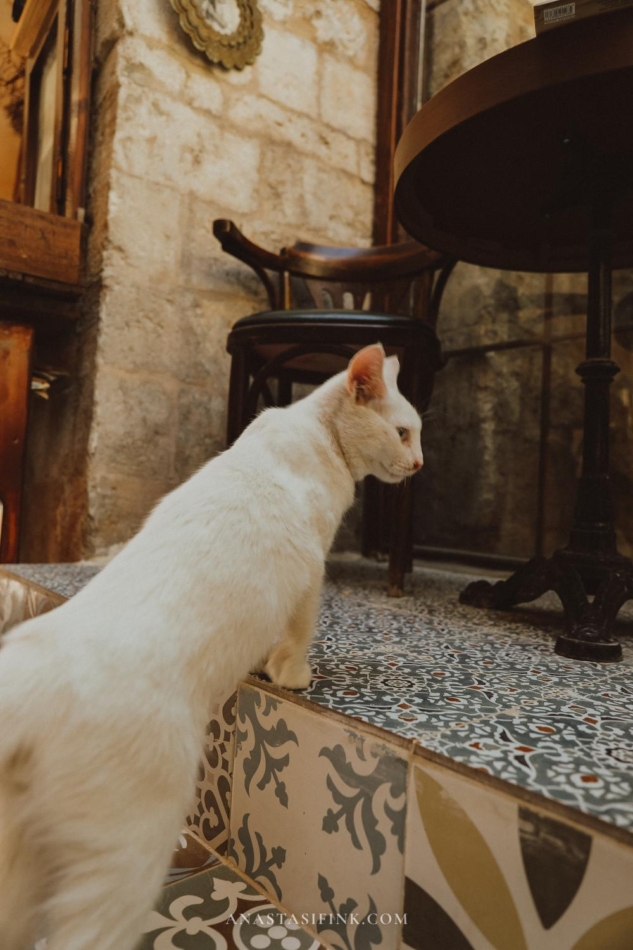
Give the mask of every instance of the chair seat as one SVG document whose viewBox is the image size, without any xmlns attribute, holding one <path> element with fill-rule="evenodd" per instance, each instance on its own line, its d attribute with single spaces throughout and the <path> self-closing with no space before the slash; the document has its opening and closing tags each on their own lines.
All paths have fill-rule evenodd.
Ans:
<svg viewBox="0 0 633 950">
<path fill-rule="evenodd" d="M 408 316 L 402 316 L 347 309 L 297 309 L 293 310 L 282 310 L 264 311 L 249 315 L 239 320 L 234 324 L 232 332 L 245 328 L 264 326 L 269 327 L 275 325 L 290 326 L 301 326 L 313 324 L 326 325 L 339 325 L 343 323 L 347 325 L 374 325 L 378 327 L 397 327 L 409 329 L 415 324 L 422 326 L 427 325 Z"/>
</svg>

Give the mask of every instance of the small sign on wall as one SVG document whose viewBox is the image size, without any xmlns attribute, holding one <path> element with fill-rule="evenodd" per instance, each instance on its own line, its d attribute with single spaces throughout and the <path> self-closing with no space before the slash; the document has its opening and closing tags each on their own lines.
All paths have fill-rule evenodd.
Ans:
<svg viewBox="0 0 633 950">
<path fill-rule="evenodd" d="M 535 27 L 537 35 L 551 29 L 585 18 L 598 15 L 633 6 L 633 0 L 567 0 L 563 2 L 559 0 L 550 0 L 552 1 L 538 4 L 534 8 Z"/>
</svg>

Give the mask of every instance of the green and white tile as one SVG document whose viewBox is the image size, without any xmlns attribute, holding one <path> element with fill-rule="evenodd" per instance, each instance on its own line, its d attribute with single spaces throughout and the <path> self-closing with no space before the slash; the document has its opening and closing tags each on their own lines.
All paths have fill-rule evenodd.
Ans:
<svg viewBox="0 0 633 950">
<path fill-rule="evenodd" d="M 416 950 L 438 947 L 447 950 L 625 950 L 633 946 L 633 851 L 607 835 L 598 834 L 576 823 L 564 821 L 546 809 L 523 805 L 515 799 L 450 770 L 416 760 L 410 774 L 405 871 L 404 946 Z"/>
<path fill-rule="evenodd" d="M 336 950 L 369 950 L 375 946 L 397 949 L 402 902 L 407 760 L 404 750 L 363 734 L 328 716 L 318 715 L 251 685 L 242 685 L 238 691 L 236 745 L 229 855 L 240 869 L 300 918 L 312 923 L 325 942 Z"/>
<path fill-rule="evenodd" d="M 194 834 L 219 853 L 224 854 L 228 846 L 235 731 L 235 713 L 236 693 L 232 691 L 212 707 L 197 781 L 195 805 L 186 822 Z"/>
</svg>

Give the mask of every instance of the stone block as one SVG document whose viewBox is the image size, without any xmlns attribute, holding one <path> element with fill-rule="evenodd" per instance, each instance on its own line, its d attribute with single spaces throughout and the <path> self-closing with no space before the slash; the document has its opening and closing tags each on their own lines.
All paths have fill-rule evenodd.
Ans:
<svg viewBox="0 0 633 950">
<path fill-rule="evenodd" d="M 276 21 L 281 22 L 286 20 L 292 15 L 294 7 L 294 0 L 259 0 L 259 5 L 264 16 L 264 23 L 269 16 Z"/>
<path fill-rule="evenodd" d="M 357 142 L 344 133 L 332 129 L 313 119 L 291 112 L 276 104 L 257 95 L 241 93 L 234 97 L 227 110 L 227 117 L 230 122 L 270 142 L 282 142 L 303 153 L 309 155 L 335 167 L 354 174 L 358 168 Z"/>
<path fill-rule="evenodd" d="M 179 60 L 169 51 L 161 47 L 152 45 L 152 41 L 138 36 L 125 36 L 119 43 L 119 54 L 121 58 L 121 69 L 123 77 L 139 86 L 165 92 L 172 96 L 177 96 L 183 91 L 187 77 L 187 71 Z"/>
<path fill-rule="evenodd" d="M 117 281 L 104 289 L 101 303 L 99 349 L 101 365 L 131 372 L 178 378 L 181 373 L 180 357 L 179 318 L 181 308 L 180 291 L 147 286 L 142 275 L 129 269 L 122 272 L 116 267 Z"/>
<path fill-rule="evenodd" d="M 186 210 L 184 220 L 184 234 L 181 270 L 181 281 L 189 288 L 211 291 L 218 295 L 241 295 L 247 298 L 252 298 L 253 310 L 257 309 L 258 304 L 265 305 L 267 299 L 260 280 L 251 269 L 241 262 L 224 252 L 213 233 L 213 220 L 222 215 L 222 210 L 213 204 L 201 201 L 193 195 L 183 199 L 186 203 Z M 246 236 L 252 238 L 252 234 L 248 231 Z"/>
<path fill-rule="evenodd" d="M 216 79 L 212 70 L 207 67 L 206 71 L 188 72 L 185 91 L 185 100 L 196 109 L 218 115 L 222 112 L 224 101 L 224 96 L 221 84 Z"/>
<path fill-rule="evenodd" d="M 175 469 L 178 482 L 184 481 L 216 454 L 226 448 L 226 398 L 224 390 L 216 393 L 204 388 L 184 387 L 179 390 L 177 405 L 178 419 L 176 437 L 175 460 Z"/>
<path fill-rule="evenodd" d="M 231 86 L 257 88 L 257 71 L 255 65 L 246 65 L 242 70 L 235 69 L 229 70 L 222 74 L 222 79 L 224 85 Z"/>
<path fill-rule="evenodd" d="M 187 293 L 182 295 L 178 327 L 180 358 L 180 378 L 182 382 L 201 387 L 210 387 L 215 392 L 225 396 L 228 391 L 229 356 L 226 351 L 226 342 L 231 325 L 238 319 L 255 311 L 250 301 L 239 298 L 220 298 Z"/>
<path fill-rule="evenodd" d="M 262 147 L 261 181 L 259 195 L 260 204 L 258 217 L 266 219 L 268 223 L 282 225 L 286 231 L 305 227 L 307 210 L 306 203 L 308 197 L 305 193 L 301 172 L 306 160 L 298 156 L 288 148 L 267 143 Z"/>
<path fill-rule="evenodd" d="M 434 94 L 458 76 L 493 56 L 534 36 L 533 17 L 533 8 L 529 0 L 496 0 L 495 4 L 487 0 L 448 0 L 434 7 L 430 14 L 432 18 L 433 52 L 429 82 L 430 93 Z"/>
<path fill-rule="evenodd" d="M 359 9 L 352 3 L 341 4 L 339 0 L 322 0 L 319 4 L 314 5 L 309 17 L 315 29 L 318 42 L 339 53 L 347 59 L 352 59 L 362 64 L 367 60 L 370 40 L 368 20 L 359 14 Z"/>
<path fill-rule="evenodd" d="M 255 67 L 259 80 L 260 91 L 269 98 L 297 111 L 312 115 L 316 114 L 318 81 L 318 55 L 316 47 L 310 42 L 291 33 L 269 28 L 266 32 L 266 36 L 261 55 L 257 61 Z"/>
<path fill-rule="evenodd" d="M 114 159 L 118 167 L 128 173 L 153 182 L 169 185 L 184 192 L 191 192 L 203 198 L 220 200 L 223 207 L 238 212 L 251 211 L 256 205 L 259 180 L 259 143 L 228 132 L 224 128 L 184 103 L 152 91 L 147 91 L 127 82 L 122 88 L 121 106 L 114 148 Z"/>
<path fill-rule="evenodd" d="M 374 77 L 330 56 L 326 56 L 323 65 L 323 74 L 320 101 L 320 115 L 324 122 L 356 138 L 373 141 L 375 132 L 376 93 Z"/>
<path fill-rule="evenodd" d="M 107 57 L 119 38 L 125 33 L 125 20 L 120 5 L 116 3 L 103 3 L 96 6 L 94 25 L 94 59 L 97 64 L 102 64 Z"/>
<path fill-rule="evenodd" d="M 89 454 L 91 467 L 98 471 L 129 476 L 165 483 L 173 481 L 173 462 L 175 438 L 175 404 L 176 384 L 160 377 L 123 372 L 102 367 L 99 359 Z"/>
<path fill-rule="evenodd" d="M 118 0 L 118 2 L 127 32 L 159 40 L 169 46 L 176 48 L 181 44 L 189 41 L 180 28 L 177 15 L 169 3 L 164 0 Z"/>
<path fill-rule="evenodd" d="M 170 482 L 139 477 L 131 477 L 113 473 L 94 470 L 89 478 L 89 521 L 92 529 L 86 553 L 89 556 L 105 553 L 114 546 L 128 541 L 140 528 L 145 519 L 155 505 L 173 486 Z"/>
<path fill-rule="evenodd" d="M 364 141 L 359 143 L 358 147 L 359 153 L 359 164 L 360 176 L 363 182 L 373 184 L 375 180 L 376 170 L 376 166 L 375 143 Z"/>
<path fill-rule="evenodd" d="M 180 217 L 182 195 L 172 188 L 137 178 L 133 178 L 117 169 L 110 178 L 108 236 L 108 266 L 114 271 L 120 266 L 125 268 L 129 267 L 137 269 L 137 281 L 145 285 L 177 283 L 180 261 L 181 234 Z"/>
<path fill-rule="evenodd" d="M 312 230 L 321 234 L 326 242 L 354 245 L 368 241 L 371 234 L 373 207 L 373 190 L 370 185 L 362 183 L 359 179 L 334 170 L 315 162 L 306 162 L 303 171 L 303 185 L 307 209 L 306 230 Z"/>
</svg>

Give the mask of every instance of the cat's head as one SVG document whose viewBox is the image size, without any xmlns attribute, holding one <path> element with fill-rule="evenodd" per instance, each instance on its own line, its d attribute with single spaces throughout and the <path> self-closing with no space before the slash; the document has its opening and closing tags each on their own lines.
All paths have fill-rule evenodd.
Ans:
<svg viewBox="0 0 633 950">
<path fill-rule="evenodd" d="M 337 422 L 341 443 L 353 475 L 357 480 L 370 474 L 385 482 L 396 483 L 416 473 L 424 465 L 420 439 L 422 425 L 420 415 L 398 390 L 397 379 L 400 366 L 396 356 L 386 357 L 382 345 L 376 344 L 360 350 L 352 359 L 344 376 L 345 394 Z"/>
</svg>

